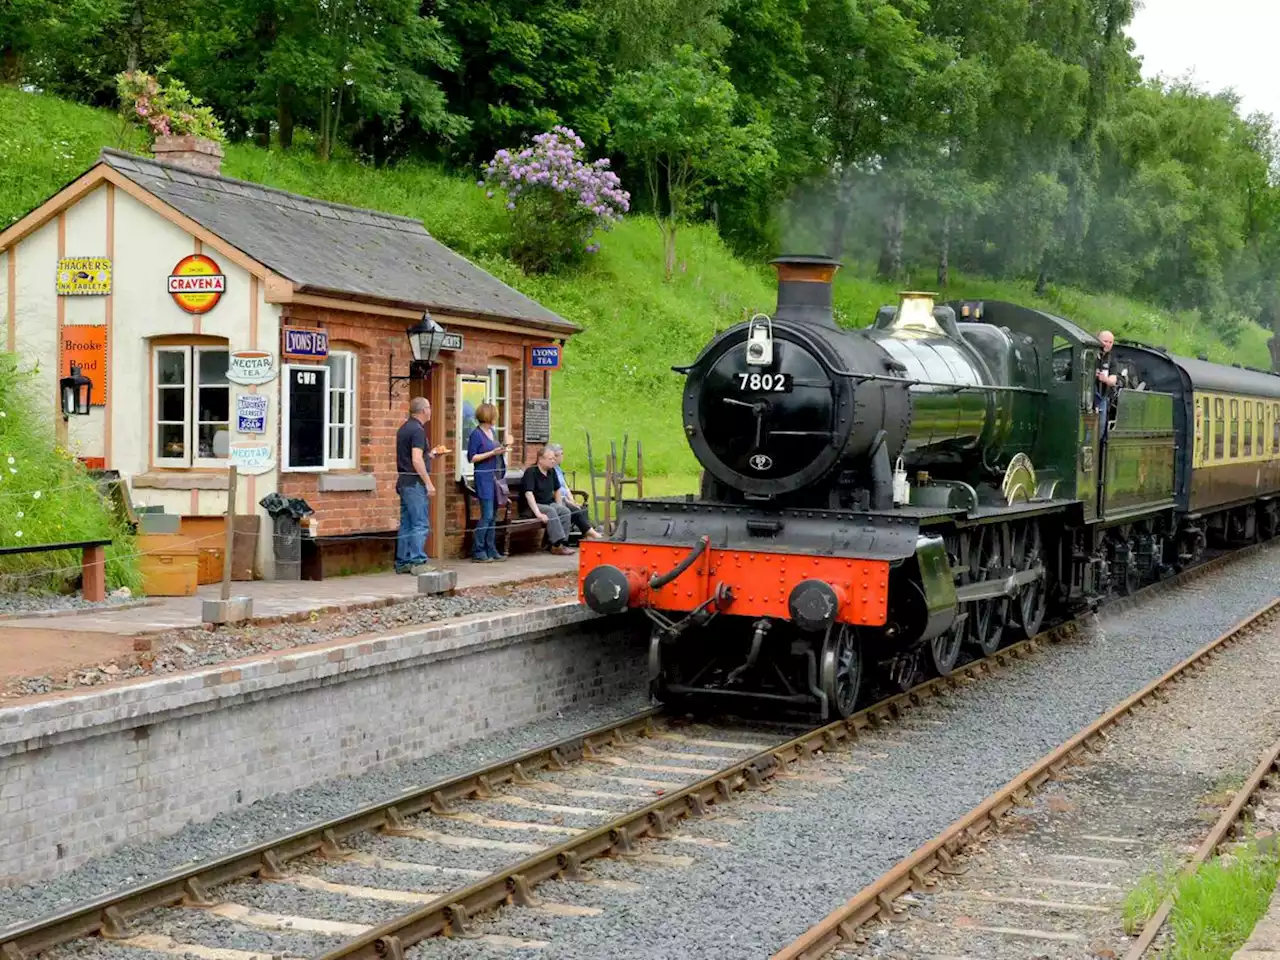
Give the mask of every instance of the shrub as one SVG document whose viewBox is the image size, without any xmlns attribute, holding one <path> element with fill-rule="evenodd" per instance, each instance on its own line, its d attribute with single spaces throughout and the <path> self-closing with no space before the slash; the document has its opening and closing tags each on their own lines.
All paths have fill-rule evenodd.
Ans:
<svg viewBox="0 0 1280 960">
<path fill-rule="evenodd" d="M 478 186 L 499 188 L 507 194 L 506 208 L 512 212 L 512 258 L 526 273 L 550 272 L 599 250 L 598 244 L 589 242 L 597 228 L 609 229 L 629 208 L 630 197 L 615 174 L 609 170 L 609 159 L 600 159 L 588 164 L 580 157 L 585 143 L 569 128 L 558 126 L 534 138 L 533 145 L 513 154 L 510 150 L 499 150 L 485 168 L 485 175 Z"/>
<path fill-rule="evenodd" d="M 19 371 L 15 354 L 0 352 L 0 546 L 19 546 L 110 538 L 113 542 L 106 550 L 106 580 L 111 589 L 126 585 L 137 594 L 142 584 L 135 557 L 135 540 L 126 523 L 112 512 L 83 464 L 56 446 L 45 403 L 31 373 Z M 68 589 L 81 572 L 81 551 L 73 550 L 0 557 L 0 591 L 40 592 Z"/>
<path fill-rule="evenodd" d="M 117 89 L 121 104 L 121 111 L 125 118 L 149 131 L 152 137 L 194 135 L 221 143 L 225 142 L 225 133 L 210 107 L 203 105 L 201 100 L 190 93 L 180 80 L 171 79 L 162 84 L 158 79 L 145 72 L 137 70 L 116 75 Z"/>
</svg>

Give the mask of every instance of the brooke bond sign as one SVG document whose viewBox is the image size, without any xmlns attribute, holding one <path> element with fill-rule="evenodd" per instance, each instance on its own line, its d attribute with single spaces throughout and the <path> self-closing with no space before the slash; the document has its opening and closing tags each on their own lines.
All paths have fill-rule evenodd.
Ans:
<svg viewBox="0 0 1280 960">
<path fill-rule="evenodd" d="M 177 304 L 188 313 L 201 314 L 208 312 L 218 303 L 226 289 L 226 278 L 218 264 L 209 257 L 202 254 L 195 254 L 185 257 L 176 264 L 168 278 L 168 292 Z"/>
</svg>

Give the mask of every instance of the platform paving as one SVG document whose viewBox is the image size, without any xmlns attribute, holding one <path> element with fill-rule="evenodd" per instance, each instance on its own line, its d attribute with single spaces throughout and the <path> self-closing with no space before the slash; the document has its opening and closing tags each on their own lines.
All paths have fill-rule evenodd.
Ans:
<svg viewBox="0 0 1280 960">
<path fill-rule="evenodd" d="M 304 615 L 310 612 L 372 604 L 394 598 L 408 599 L 417 595 L 417 579 L 411 575 L 383 573 L 329 578 L 322 581 L 240 581 L 232 583 L 232 595 L 252 597 L 254 618 L 276 618 Z M 174 629 L 198 627 L 202 622 L 202 600 L 219 598 L 221 586 L 203 585 L 194 596 L 154 598 L 158 602 L 119 609 L 71 609 L 53 616 L 23 617 L 0 621 L 0 651 L 4 648 L 6 637 L 18 631 L 35 631 L 53 634 L 78 633 L 102 633 L 128 637 Z M 572 573 L 577 569 L 577 555 L 561 556 L 541 553 L 513 557 L 504 562 L 478 564 L 468 560 L 450 560 L 431 565 L 457 572 L 457 590 L 495 586 Z"/>
</svg>

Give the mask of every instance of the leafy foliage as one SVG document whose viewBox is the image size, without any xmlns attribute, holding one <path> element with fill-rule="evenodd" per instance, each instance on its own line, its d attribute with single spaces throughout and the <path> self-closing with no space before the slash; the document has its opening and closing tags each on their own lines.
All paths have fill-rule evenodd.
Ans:
<svg viewBox="0 0 1280 960">
<path fill-rule="evenodd" d="M 20 369 L 16 355 L 0 352 L 0 546 L 21 546 L 111 538 L 113 542 L 106 550 L 106 578 L 110 588 L 127 586 L 136 593 L 141 584 L 131 532 L 103 500 L 83 465 L 66 451 L 55 447 L 53 426 L 39 399 L 43 394 L 31 370 Z M 7 556 L 0 559 L 0 590 L 13 591 L 67 590 L 81 571 L 81 552 L 73 550 Z"/>
<path fill-rule="evenodd" d="M 606 157 L 588 164 L 579 157 L 586 144 L 572 129 L 557 125 L 552 131 L 534 137 L 533 145 L 515 154 L 501 149 L 485 168 L 485 178 L 478 185 L 495 187 L 507 193 L 507 209 L 513 212 L 512 259 L 529 273 L 542 273 L 580 260 L 583 254 L 596 253 L 600 246 L 588 243 L 597 227 L 607 229 L 629 209 L 630 195 L 623 190 Z"/>
<path fill-rule="evenodd" d="M 172 79 L 164 83 L 149 74 L 139 71 L 121 73 L 117 78 L 122 113 L 129 119 L 147 128 L 153 136 L 198 136 L 222 143 L 226 138 L 220 123 L 209 107 L 204 105 L 200 99 L 192 96 L 180 80 Z"/>
</svg>

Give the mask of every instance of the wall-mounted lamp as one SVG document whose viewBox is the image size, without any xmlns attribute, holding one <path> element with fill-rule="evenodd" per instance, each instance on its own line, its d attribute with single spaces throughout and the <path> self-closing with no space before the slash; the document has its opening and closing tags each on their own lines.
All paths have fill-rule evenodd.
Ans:
<svg viewBox="0 0 1280 960">
<path fill-rule="evenodd" d="M 432 366 L 436 363 L 447 334 L 444 328 L 430 316 L 429 312 L 424 311 L 422 318 L 413 326 L 406 329 L 412 357 L 408 376 L 396 376 L 389 373 L 389 403 L 394 397 L 394 388 L 397 383 L 423 379 L 429 374 Z M 389 371 L 394 367 L 394 353 L 389 361 Z"/>
<path fill-rule="evenodd" d="M 70 375 L 60 380 L 61 404 L 64 420 L 73 415 L 86 416 L 90 413 L 92 386 L 92 382 L 81 374 L 81 369 L 78 365 L 72 364 L 70 370 Z"/>
</svg>

